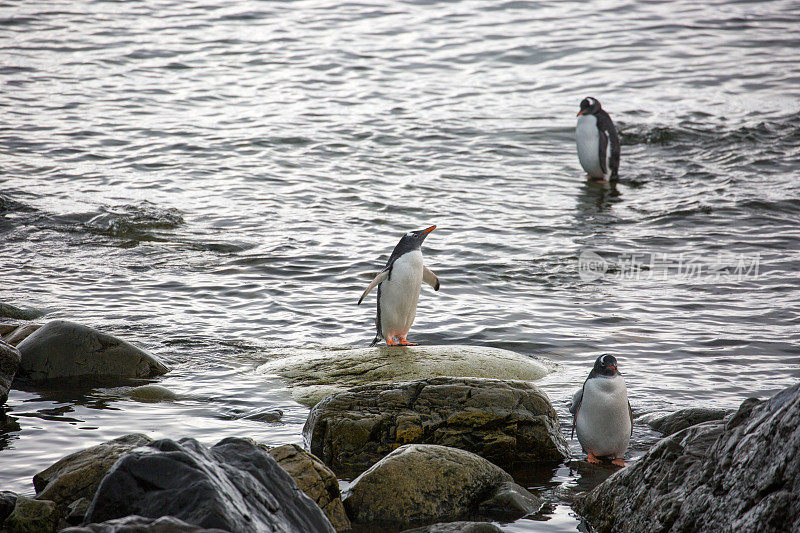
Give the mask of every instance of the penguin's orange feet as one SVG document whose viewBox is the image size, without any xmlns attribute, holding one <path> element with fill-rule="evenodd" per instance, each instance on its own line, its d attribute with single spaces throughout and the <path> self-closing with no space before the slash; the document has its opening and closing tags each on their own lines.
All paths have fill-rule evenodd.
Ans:
<svg viewBox="0 0 800 533">
<path fill-rule="evenodd" d="M 400 344 L 394 340 L 394 337 L 390 338 L 386 338 L 385 340 L 387 345 L 390 346 L 396 346 Z"/>
<path fill-rule="evenodd" d="M 416 343 L 409 343 L 405 337 L 400 337 L 399 341 L 399 345 L 404 346 L 417 346 L 420 344 Z"/>
<path fill-rule="evenodd" d="M 588 453 L 587 454 L 587 462 L 593 464 L 597 464 L 601 463 L 601 460 L 595 456 L 590 452 Z"/>
<path fill-rule="evenodd" d="M 626 464 L 622 458 L 616 458 L 612 460 L 612 463 L 618 466 L 622 466 L 622 467 L 626 466 Z"/>
</svg>

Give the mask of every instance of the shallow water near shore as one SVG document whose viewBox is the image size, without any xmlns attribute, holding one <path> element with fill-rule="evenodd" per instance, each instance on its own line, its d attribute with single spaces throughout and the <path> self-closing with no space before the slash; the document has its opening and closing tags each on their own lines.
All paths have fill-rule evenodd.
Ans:
<svg viewBox="0 0 800 533">
<path fill-rule="evenodd" d="M 736 408 L 746 396 L 770 396 L 800 378 L 800 52 L 800 11 L 795 2 L 606 2 L 598 12 L 585 3 L 508 1 L 350 3 L 316 2 L 29 2 L 5 5 L 0 23 L 0 169 L 0 302 L 50 311 L 39 322 L 61 317 L 111 332 L 152 352 L 173 368 L 156 382 L 176 395 L 157 402 L 130 397 L 130 387 L 12 389 L 6 411 L 20 428 L 0 432 L 0 489 L 32 494 L 31 476 L 66 454 L 133 431 L 171 439 L 189 436 L 211 444 L 226 436 L 248 436 L 267 444 L 299 443 L 308 409 L 294 401 L 282 381 L 256 371 L 276 353 L 368 344 L 374 336 L 374 293 L 360 307 L 354 304 L 404 232 L 438 224 L 423 246 L 426 263 L 442 280 L 439 293 L 423 286 L 412 342 L 493 346 L 555 361 L 558 370 L 541 380 L 569 434 L 568 400 L 602 352 L 617 356 L 635 414 L 697 406 Z M 616 122 L 622 137 L 621 183 L 615 188 L 587 181 L 577 162 L 573 131 L 579 101 L 589 95 L 597 97 Z M 544 513 L 502 527 L 509 531 L 575 531 L 580 523 L 568 506 L 573 494 L 599 482 L 603 475 L 564 465 L 524 481 L 553 503 Z M 634 461 L 658 438 L 645 425 L 635 424 L 630 457 Z M 247 416 L 264 409 L 283 412 L 278 423 Z"/>
</svg>

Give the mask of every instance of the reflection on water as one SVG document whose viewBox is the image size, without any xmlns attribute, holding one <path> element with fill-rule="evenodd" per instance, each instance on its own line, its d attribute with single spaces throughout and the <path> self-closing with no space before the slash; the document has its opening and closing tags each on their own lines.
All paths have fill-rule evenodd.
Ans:
<svg viewBox="0 0 800 533">
<path fill-rule="evenodd" d="M 140 402 L 117 387 L 13 390 L 7 408 L 20 428 L 0 431 L 0 489 L 31 492 L 30 476 L 67 453 L 135 430 L 156 437 L 194 437 L 209 443 L 236 434 L 271 443 L 298 442 L 307 410 L 293 401 L 283 385 L 254 372 L 275 350 L 366 344 L 372 339 L 374 309 L 354 304 L 399 237 L 410 229 L 438 224 L 425 246 L 426 263 L 442 280 L 440 293 L 421 295 L 413 339 L 426 344 L 480 344 L 549 357 L 561 366 L 542 382 L 568 431 L 567 402 L 601 352 L 617 355 L 636 413 L 698 405 L 734 407 L 745 397 L 770 395 L 800 378 L 798 320 L 800 118 L 796 28 L 800 18 L 794 2 L 610 2 L 598 11 L 593 4 L 474 1 L 437 3 L 343 4 L 308 0 L 289 3 L 170 2 L 21 4 L 7 7 L 0 37 L 3 118 L 0 122 L 0 277 L 0 302 L 53 311 L 45 319 L 67 318 L 117 334 L 161 356 L 174 370 L 157 383 L 175 394 L 168 402 Z M 617 186 L 587 181 L 577 160 L 573 134 L 578 103 L 587 95 L 599 97 L 621 130 L 622 158 Z M 759 256 L 760 272 L 743 280 L 722 276 L 621 276 L 620 256 L 637 253 L 706 258 L 722 254 Z M 554 502 L 547 514 L 505 526 L 510 531 L 577 529 L 565 495 L 599 480 L 564 466 L 530 482 Z M 609 261 L 609 276 L 583 280 L 577 262 L 588 248 Z M 636 425 L 631 455 L 635 459 L 657 436 Z"/>
</svg>

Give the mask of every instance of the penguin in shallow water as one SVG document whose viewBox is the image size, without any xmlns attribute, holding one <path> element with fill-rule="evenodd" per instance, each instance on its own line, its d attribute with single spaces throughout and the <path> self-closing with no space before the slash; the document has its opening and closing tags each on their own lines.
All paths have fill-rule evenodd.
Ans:
<svg viewBox="0 0 800 533">
<path fill-rule="evenodd" d="M 596 360 L 593 368 L 581 389 L 574 394 L 570 411 L 573 415 L 573 434 L 577 428 L 578 439 L 583 449 L 587 454 L 587 461 L 591 463 L 600 463 L 600 457 L 609 457 L 615 465 L 626 466 L 623 457 L 628 447 L 632 431 L 632 414 L 624 380 L 617 368 L 617 361 L 613 355 L 602 355 Z"/>
<path fill-rule="evenodd" d="M 435 225 L 423 230 L 409 232 L 404 235 L 394 249 L 385 267 L 372 281 L 358 300 L 359 305 L 370 291 L 377 285 L 377 316 L 376 320 L 377 334 L 371 345 L 376 345 L 382 337 L 389 346 L 404 345 L 417 345 L 407 341 L 406 337 L 414 321 L 421 285 L 423 281 L 438 291 L 440 287 L 439 279 L 423 264 L 421 246 L 427 235 L 435 229 Z"/>
<path fill-rule="evenodd" d="M 581 101 L 577 120 L 576 137 L 578 156 L 581 165 L 590 177 L 614 181 L 618 179 L 618 172 L 620 157 L 620 147 L 619 138 L 613 122 L 608 114 L 603 110 L 599 101 L 592 97 L 588 97 Z"/>
</svg>

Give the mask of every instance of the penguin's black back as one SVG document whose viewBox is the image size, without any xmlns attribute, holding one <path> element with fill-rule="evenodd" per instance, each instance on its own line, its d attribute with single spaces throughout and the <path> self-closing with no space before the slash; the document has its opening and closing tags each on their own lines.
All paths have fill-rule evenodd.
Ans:
<svg viewBox="0 0 800 533">
<path fill-rule="evenodd" d="M 611 179 L 617 179 L 620 159 L 620 143 L 617 131 L 612 120 L 606 111 L 601 108 L 595 113 L 598 129 L 600 133 L 600 157 L 601 161 L 605 160 L 607 143 L 610 143 L 610 160 L 605 162 L 608 168 L 611 172 Z"/>
</svg>

